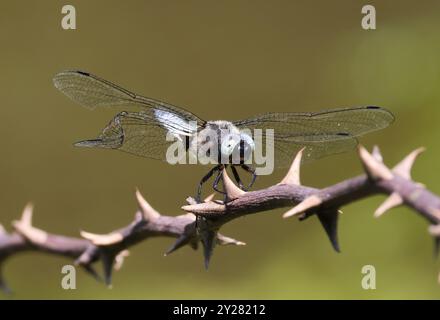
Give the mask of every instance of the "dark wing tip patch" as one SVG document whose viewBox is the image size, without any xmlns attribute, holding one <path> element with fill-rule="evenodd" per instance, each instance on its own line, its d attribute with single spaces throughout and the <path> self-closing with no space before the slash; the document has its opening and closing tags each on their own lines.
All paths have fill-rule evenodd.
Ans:
<svg viewBox="0 0 440 320">
<path fill-rule="evenodd" d="M 79 71 L 72 71 L 78 73 L 85 76 L 90 76 L 90 73 L 85 72 L 81 71 L 77 70 Z"/>
<path fill-rule="evenodd" d="M 387 114 L 388 117 L 389 115 L 388 124 L 394 123 L 393 122 L 395 121 L 395 117 L 393 113 L 389 110 L 383 107 L 375 106 L 367 106 L 366 109 L 375 110 L 379 111 L 377 112 L 382 112 L 382 113 Z"/>
</svg>

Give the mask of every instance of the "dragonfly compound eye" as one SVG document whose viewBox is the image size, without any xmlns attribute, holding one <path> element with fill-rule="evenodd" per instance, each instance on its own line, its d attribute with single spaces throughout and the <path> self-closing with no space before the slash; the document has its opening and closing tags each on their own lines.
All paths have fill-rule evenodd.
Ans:
<svg viewBox="0 0 440 320">
<path fill-rule="evenodd" d="M 240 136 L 235 134 L 228 134 L 222 138 L 221 149 L 221 154 L 228 157 L 232 155 L 237 145 L 239 145 L 240 141 Z"/>
<path fill-rule="evenodd" d="M 246 160 L 250 159 L 252 152 L 254 149 L 254 142 L 250 136 L 244 133 L 240 134 L 240 142 L 235 145 L 233 153 L 233 159 L 237 159 L 239 161 L 234 161 L 231 163 L 238 164 L 243 164 Z"/>
</svg>

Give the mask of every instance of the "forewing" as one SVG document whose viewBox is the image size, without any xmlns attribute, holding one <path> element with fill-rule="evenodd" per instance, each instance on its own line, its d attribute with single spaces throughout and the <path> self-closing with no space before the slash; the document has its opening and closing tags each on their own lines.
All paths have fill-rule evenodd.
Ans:
<svg viewBox="0 0 440 320">
<path fill-rule="evenodd" d="M 357 144 L 357 137 L 367 133 L 387 127 L 394 119 L 393 115 L 387 110 L 379 107 L 367 106 L 369 107 L 341 108 L 312 113 L 271 113 L 260 115 L 249 119 L 233 122 L 239 129 L 263 129 L 263 147 L 268 140 L 264 134 L 265 129 L 274 129 L 273 139 L 275 154 L 275 166 L 280 167 L 289 165 L 297 151 L 305 146 L 303 161 L 309 161 L 333 154 L 344 152 L 354 148 Z"/>
<path fill-rule="evenodd" d="M 329 155 L 343 153 L 353 149 L 357 146 L 358 142 L 356 138 L 348 136 L 335 136 L 327 135 L 320 138 L 316 136 L 312 138 L 308 137 L 280 138 L 275 138 L 273 145 L 267 137 L 263 137 L 263 144 L 266 150 L 265 154 L 267 155 L 268 147 L 265 145 L 273 146 L 274 156 L 274 167 L 286 167 L 290 165 L 298 151 L 305 147 L 302 159 L 303 164 Z"/>
<path fill-rule="evenodd" d="M 160 110 L 166 113 L 176 115 L 175 118 L 169 116 L 168 121 L 172 125 L 176 119 L 184 119 L 197 122 L 197 125 L 202 126 L 205 122 L 190 112 L 168 103 L 145 97 L 136 94 L 108 81 L 86 72 L 78 71 L 65 71 L 55 75 L 53 80 L 55 87 L 76 102 L 88 108 L 93 109 L 97 107 L 109 107 L 120 106 L 137 107 L 141 109 L 144 114 L 148 114 L 152 119 L 156 118 L 154 114 L 155 110 Z"/>
</svg>

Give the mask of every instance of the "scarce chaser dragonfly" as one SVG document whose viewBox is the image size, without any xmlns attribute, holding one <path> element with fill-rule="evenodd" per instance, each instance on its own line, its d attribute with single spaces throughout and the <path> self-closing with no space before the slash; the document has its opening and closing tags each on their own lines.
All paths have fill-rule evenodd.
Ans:
<svg viewBox="0 0 440 320">
<path fill-rule="evenodd" d="M 82 71 L 63 71 L 54 77 L 55 87 L 76 102 L 91 109 L 98 107 L 108 108 L 126 106 L 130 111 L 119 112 L 102 131 L 98 138 L 77 142 L 75 146 L 116 149 L 147 158 L 166 160 L 167 150 L 172 142 L 165 137 L 170 134 L 183 143 L 186 151 L 193 155 L 207 145 L 205 156 L 215 165 L 199 182 L 196 199 L 200 200 L 202 185 L 216 173 L 213 185 L 214 189 L 220 192 L 218 185 L 223 168 L 230 167 L 234 177 L 240 188 L 246 190 L 251 187 L 257 175 L 254 166 L 248 161 L 255 148 L 255 142 L 249 130 L 257 129 L 272 129 L 271 141 L 274 152 L 274 167 L 288 166 L 299 149 L 305 148 L 303 162 L 350 150 L 358 144 L 357 137 L 387 127 L 394 119 L 391 112 L 383 108 L 375 106 L 366 106 L 346 108 L 340 108 L 308 113 L 268 113 L 237 121 L 206 121 L 186 110 L 168 103 L 138 95 L 106 80 Z M 238 174 L 238 166 L 252 174 L 251 183 L 245 187 Z M 238 161 L 232 161 L 232 154 L 238 154 Z M 217 138 L 212 140 L 213 132 Z M 267 136 L 263 144 L 268 141 Z"/>
</svg>

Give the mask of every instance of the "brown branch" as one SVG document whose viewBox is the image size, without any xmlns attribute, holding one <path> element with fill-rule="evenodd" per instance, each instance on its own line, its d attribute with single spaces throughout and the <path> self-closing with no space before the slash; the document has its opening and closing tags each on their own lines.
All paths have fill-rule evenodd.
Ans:
<svg viewBox="0 0 440 320">
<path fill-rule="evenodd" d="M 14 231 L 8 234 L 0 224 L 0 270 L 7 258 L 23 251 L 39 251 L 68 257 L 97 279 L 102 279 L 92 266 L 96 262 L 101 261 L 103 265 L 103 276 L 106 284 L 110 286 L 113 267 L 119 269 L 128 253 L 127 249 L 136 244 L 151 237 L 163 236 L 177 238 L 172 246 L 166 251 L 166 255 L 186 245 L 196 249 L 200 241 L 203 246 L 205 264 L 207 268 L 216 244 L 225 245 L 244 245 L 244 243 L 220 234 L 218 230 L 226 223 L 244 215 L 285 207 L 292 207 L 282 216 L 286 218 L 297 216 L 302 220 L 316 214 L 324 228 L 335 250 L 339 251 L 337 236 L 337 222 L 341 207 L 362 198 L 377 194 L 388 194 L 388 198 L 375 212 L 376 217 L 399 205 L 405 205 L 411 207 L 430 222 L 429 232 L 437 241 L 440 237 L 440 198 L 428 190 L 421 184 L 413 181 L 410 173 L 413 162 L 424 149 L 417 149 L 411 153 L 392 169 L 384 165 L 378 147 L 370 154 L 361 146 L 359 152 L 366 174 L 352 178 L 322 189 L 300 185 L 300 167 L 302 151 L 298 153 L 285 177 L 280 183 L 265 189 L 245 193 L 235 185 L 224 171 L 222 177 L 226 197 L 225 201 L 214 200 L 214 194 L 201 203 L 196 203 L 192 197 L 187 199 L 188 204 L 182 207 L 187 213 L 179 216 L 168 216 L 159 214 L 136 190 L 136 197 L 139 208 L 136 213 L 134 221 L 127 226 L 104 235 L 100 235 L 82 231 L 82 239 L 52 234 L 32 226 L 32 205 L 26 206 L 20 220 L 12 223 Z M 0 272 L 0 286 L 4 291 L 8 289 Z"/>
</svg>

